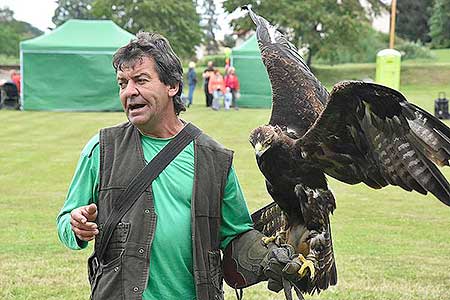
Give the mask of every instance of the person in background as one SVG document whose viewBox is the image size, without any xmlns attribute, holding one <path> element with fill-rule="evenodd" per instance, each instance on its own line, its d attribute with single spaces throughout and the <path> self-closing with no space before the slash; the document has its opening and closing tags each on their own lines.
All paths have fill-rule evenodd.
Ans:
<svg viewBox="0 0 450 300">
<path fill-rule="evenodd" d="M 229 87 L 226 87 L 224 97 L 224 104 L 225 110 L 229 110 L 232 102 L 232 96 L 231 91 Z"/>
<path fill-rule="evenodd" d="M 214 74 L 214 66 L 212 61 L 208 61 L 207 66 L 202 75 L 202 76 L 204 80 L 204 89 L 206 101 L 206 107 L 211 107 L 212 103 L 213 97 L 212 93 L 209 92 L 209 82 L 210 76 Z"/>
<path fill-rule="evenodd" d="M 232 97 L 231 107 L 233 107 L 237 110 L 238 108 L 237 101 L 239 93 L 240 88 L 240 84 L 237 76 L 235 73 L 235 68 L 231 66 L 228 70 L 227 76 L 225 78 L 225 86 L 230 89 L 230 90 Z"/>
<path fill-rule="evenodd" d="M 14 69 L 10 71 L 10 78 L 12 82 L 16 85 L 19 95 L 20 95 L 21 78 L 20 73 L 19 73 Z"/>
<path fill-rule="evenodd" d="M 208 84 L 209 93 L 213 94 L 212 107 L 213 110 L 219 110 L 220 108 L 220 99 L 224 99 L 225 89 L 225 83 L 224 79 L 222 75 L 218 69 L 215 69 L 213 74 L 209 79 L 209 86 Z"/>
<path fill-rule="evenodd" d="M 192 60 L 190 63 L 189 61 L 189 67 L 187 75 L 188 87 L 188 100 L 187 107 L 189 107 L 192 105 L 193 101 L 193 96 L 195 88 L 197 81 L 197 76 L 195 70 L 195 64 Z"/>
</svg>

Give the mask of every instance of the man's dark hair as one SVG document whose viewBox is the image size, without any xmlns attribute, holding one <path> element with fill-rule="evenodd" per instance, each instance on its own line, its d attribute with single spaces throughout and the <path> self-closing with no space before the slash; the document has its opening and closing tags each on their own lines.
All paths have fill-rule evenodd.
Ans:
<svg viewBox="0 0 450 300">
<path fill-rule="evenodd" d="M 180 60 L 172 49 L 168 40 L 158 33 L 140 32 L 136 35 L 136 39 L 131 40 L 128 44 L 118 49 L 113 58 L 113 66 L 116 71 L 121 70 L 125 66 L 132 66 L 138 61 L 146 57 L 152 58 L 160 81 L 166 85 L 175 86 L 178 82 L 179 86 L 178 92 L 173 98 L 174 108 L 177 115 L 182 111 L 186 110 L 185 106 L 181 98 L 183 86 L 183 70 Z"/>
</svg>

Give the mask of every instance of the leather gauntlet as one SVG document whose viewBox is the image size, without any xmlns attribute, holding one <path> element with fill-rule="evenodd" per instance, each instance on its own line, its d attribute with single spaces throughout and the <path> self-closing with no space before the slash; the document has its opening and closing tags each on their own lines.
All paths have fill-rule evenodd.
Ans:
<svg viewBox="0 0 450 300">
<path fill-rule="evenodd" d="M 297 258 L 291 245 L 284 244 L 278 247 L 274 242 L 267 245 L 262 242 L 263 234 L 256 230 L 250 230 L 235 238 L 227 247 L 224 252 L 223 262 L 224 276 L 225 282 L 231 287 L 237 289 L 248 287 L 261 281 L 268 280 L 268 288 L 273 291 L 278 292 L 284 287 L 283 282 L 287 280 L 295 287 L 301 282 L 297 272 L 301 268 L 301 263 Z"/>
<path fill-rule="evenodd" d="M 256 230 L 250 230 L 235 238 L 227 247 L 224 252 L 223 265 L 225 282 L 232 287 L 238 289 L 247 287 L 267 279 L 267 277 L 264 273 L 264 266 L 267 265 L 268 253 L 277 246 L 273 243 L 266 245 L 262 242 L 263 234 Z"/>
</svg>

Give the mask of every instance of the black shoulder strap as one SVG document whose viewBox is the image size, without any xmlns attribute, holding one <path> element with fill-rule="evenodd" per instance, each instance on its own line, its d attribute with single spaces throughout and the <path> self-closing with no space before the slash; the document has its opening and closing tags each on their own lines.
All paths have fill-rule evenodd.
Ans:
<svg viewBox="0 0 450 300">
<path fill-rule="evenodd" d="M 169 142 L 136 176 L 132 180 L 125 190 L 120 195 L 114 204 L 114 206 L 103 227 L 103 234 L 99 242 L 100 245 L 97 254 L 97 258 L 101 261 L 107 246 L 116 226 L 125 214 L 134 204 L 140 196 L 151 183 L 184 148 L 192 141 L 201 134 L 201 130 L 189 123 L 178 133 L 176 137 Z"/>
</svg>

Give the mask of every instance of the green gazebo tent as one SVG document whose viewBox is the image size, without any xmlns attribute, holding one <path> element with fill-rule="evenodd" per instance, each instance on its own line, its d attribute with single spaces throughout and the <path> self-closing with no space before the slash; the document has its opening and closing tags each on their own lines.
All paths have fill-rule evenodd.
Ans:
<svg viewBox="0 0 450 300">
<path fill-rule="evenodd" d="M 118 89 L 112 64 L 112 55 L 120 47 L 128 43 L 134 36 L 121 28 L 109 20 L 69 20 L 51 32 L 33 39 L 21 42 L 20 46 L 22 81 L 22 102 L 24 110 L 46 110 L 83 111 L 120 110 L 121 106 L 118 97 Z"/>
<path fill-rule="evenodd" d="M 261 59 L 260 52 L 255 34 L 253 35 L 242 44 L 232 49 L 231 60 L 233 67 L 235 67 L 240 83 L 240 92 L 241 96 L 239 100 L 239 106 L 253 108 L 271 108 L 271 86 L 266 69 Z"/>
</svg>

